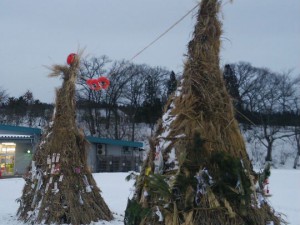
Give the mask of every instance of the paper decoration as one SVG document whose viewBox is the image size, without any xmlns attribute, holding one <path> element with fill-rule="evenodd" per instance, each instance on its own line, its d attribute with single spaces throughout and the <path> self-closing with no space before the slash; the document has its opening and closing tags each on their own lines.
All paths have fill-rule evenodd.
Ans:
<svg viewBox="0 0 300 225">
<path fill-rule="evenodd" d="M 80 174 L 81 170 L 81 168 L 80 167 L 76 167 L 74 170 L 75 173 Z"/>
<path fill-rule="evenodd" d="M 37 195 L 36 192 L 32 201 L 31 208 L 35 208 L 34 207 L 36 201 Z"/>
<path fill-rule="evenodd" d="M 82 199 L 82 197 L 80 193 L 79 195 L 79 201 L 80 205 L 83 205 L 84 203 Z"/>
<path fill-rule="evenodd" d="M 160 147 L 157 147 L 156 149 L 154 162 L 155 168 L 154 173 L 157 174 L 161 174 L 163 170 L 163 158 L 162 153 Z"/>
<path fill-rule="evenodd" d="M 33 181 L 35 177 L 36 173 L 36 170 L 35 161 L 32 161 L 31 164 L 31 181 Z"/>
<path fill-rule="evenodd" d="M 37 185 L 37 189 L 38 191 L 41 187 L 43 183 L 43 178 L 42 180 L 43 174 L 43 173 L 41 169 L 39 169 L 38 172 L 37 178 L 38 182 Z"/>
<path fill-rule="evenodd" d="M 159 218 L 159 222 L 162 222 L 163 221 L 163 217 L 161 211 L 160 211 L 158 206 L 156 206 L 156 213 L 155 211 L 156 214 Z"/>
<path fill-rule="evenodd" d="M 55 183 L 54 181 L 54 188 L 52 189 L 52 193 L 54 193 L 55 194 L 59 192 L 58 186 L 56 181 Z"/>
<path fill-rule="evenodd" d="M 53 164 L 52 163 L 51 168 L 50 174 L 54 174 L 55 166 L 55 164 Z"/>
<path fill-rule="evenodd" d="M 207 187 L 208 187 L 213 184 L 212 178 L 209 174 L 207 170 L 204 167 L 204 169 L 198 172 L 195 177 L 197 180 L 198 181 L 196 194 L 195 201 L 197 205 L 201 202 L 200 201 L 201 197 L 207 193 Z M 207 183 L 207 179 L 202 176 L 205 175 L 209 178 L 208 182 Z"/>
<path fill-rule="evenodd" d="M 49 187 L 49 183 L 46 184 L 45 193 L 48 191 Z"/>
<path fill-rule="evenodd" d="M 47 157 L 47 165 L 51 164 L 51 159 L 49 154 Z"/>
<path fill-rule="evenodd" d="M 60 153 L 57 153 L 55 162 L 58 163 L 60 158 Z"/>
<path fill-rule="evenodd" d="M 56 164 L 53 170 L 53 174 L 59 174 L 60 172 L 60 164 Z"/>
<path fill-rule="evenodd" d="M 62 173 L 59 178 L 59 182 L 62 182 L 63 178 L 64 175 Z"/>
<path fill-rule="evenodd" d="M 55 162 L 56 154 L 57 153 L 53 153 L 52 156 L 52 163 L 54 163 Z"/>
<path fill-rule="evenodd" d="M 149 196 L 149 193 L 145 190 L 143 194 L 145 198 L 146 197 Z"/>
<path fill-rule="evenodd" d="M 148 176 L 150 175 L 151 171 L 151 167 L 147 167 L 145 171 L 145 175 Z"/>
<path fill-rule="evenodd" d="M 86 175 L 84 175 L 83 178 L 83 180 L 86 186 L 86 192 L 91 192 L 92 191 L 87 179 Z"/>
<path fill-rule="evenodd" d="M 50 177 L 49 182 L 50 185 L 53 181 L 53 177 Z"/>
</svg>

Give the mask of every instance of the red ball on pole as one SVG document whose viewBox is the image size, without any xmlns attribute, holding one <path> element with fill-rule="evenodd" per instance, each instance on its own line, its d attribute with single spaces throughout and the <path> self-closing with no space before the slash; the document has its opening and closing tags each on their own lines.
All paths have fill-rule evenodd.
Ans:
<svg viewBox="0 0 300 225">
<path fill-rule="evenodd" d="M 72 53 L 68 55 L 67 60 L 67 64 L 70 65 L 74 62 L 75 58 L 77 55 L 74 53 Z"/>
</svg>

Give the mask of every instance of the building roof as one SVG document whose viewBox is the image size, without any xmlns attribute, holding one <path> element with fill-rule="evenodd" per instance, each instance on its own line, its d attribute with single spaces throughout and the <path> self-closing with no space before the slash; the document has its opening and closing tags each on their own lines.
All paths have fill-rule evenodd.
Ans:
<svg viewBox="0 0 300 225">
<path fill-rule="evenodd" d="M 10 132 L 10 134 L 0 133 L 0 139 L 13 139 L 17 140 L 24 139 L 32 138 L 32 136 L 30 135 L 36 134 L 40 135 L 43 131 L 39 128 L 33 128 L 20 126 L 4 125 L 0 125 L 0 131 L 6 131 Z M 89 142 L 94 143 L 114 145 L 121 146 L 131 147 L 142 148 L 144 143 L 140 142 L 136 142 L 130 141 L 119 140 L 104 138 L 94 137 L 90 136 L 86 136 L 86 138 Z"/>
<path fill-rule="evenodd" d="M 4 125 L 0 125 L 0 130 L 2 130 L 14 132 L 18 133 L 35 134 L 41 134 L 41 129 L 39 128 L 35 128 L 20 126 Z"/>
<path fill-rule="evenodd" d="M 141 142 L 137 142 L 129 141 L 119 140 L 104 138 L 94 137 L 90 136 L 86 136 L 86 139 L 90 142 L 100 144 L 105 144 L 121 146 L 132 147 L 141 148 L 143 147 L 143 143 Z"/>
</svg>

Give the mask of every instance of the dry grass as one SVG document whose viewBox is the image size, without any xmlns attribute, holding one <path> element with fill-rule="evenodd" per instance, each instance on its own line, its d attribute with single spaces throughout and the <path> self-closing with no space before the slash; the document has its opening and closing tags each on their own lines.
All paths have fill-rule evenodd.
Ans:
<svg viewBox="0 0 300 225">
<path fill-rule="evenodd" d="M 154 211 L 158 205 L 165 218 L 163 224 L 170 225 L 176 224 L 203 225 L 235 225 L 252 224 L 259 225 L 264 224 L 268 221 L 273 221 L 276 225 L 280 224 L 281 219 L 277 217 L 266 202 L 262 207 L 258 207 L 255 191 L 249 194 L 247 183 L 251 190 L 255 190 L 253 179 L 254 173 L 246 151 L 245 143 L 239 129 L 238 124 L 234 117 L 234 110 L 231 98 L 227 92 L 219 65 L 219 56 L 221 29 L 221 24 L 217 17 L 220 9 L 220 2 L 216 0 L 202 0 L 198 15 L 193 38 L 188 45 L 188 57 L 185 65 L 181 90 L 181 94 L 171 97 L 164 111 L 174 118 L 169 127 L 165 127 L 162 121 L 159 122 L 157 132 L 150 142 L 150 150 L 137 183 L 135 199 L 143 205 L 146 205 Z M 235 186 L 228 187 L 233 193 L 237 193 L 241 200 L 229 198 L 213 186 L 207 189 L 199 204 L 195 204 L 194 199 L 196 194 L 195 177 L 196 173 L 207 167 L 212 177 L 217 179 L 221 166 L 208 164 L 216 152 L 231 156 L 241 162 L 238 172 L 244 179 L 239 191 Z M 171 171 L 164 170 L 162 174 L 167 182 L 170 182 L 170 190 L 179 185 L 188 187 L 181 188 L 180 204 L 177 199 L 169 202 L 167 207 L 159 195 L 154 195 L 147 199 L 143 198 L 143 193 L 150 188 L 145 188 L 145 180 L 149 176 L 145 174 L 145 168 L 151 168 L 154 174 L 154 156 L 157 148 L 167 141 L 171 142 L 161 150 L 166 164 L 171 150 L 175 148 L 176 158 L 179 163 L 178 168 Z M 156 218 L 150 215 L 145 220 L 141 221 L 140 225 L 153 224 L 160 224 Z M 168 137 L 160 137 L 167 129 L 169 130 Z M 194 145 L 197 139 L 202 140 L 202 144 Z M 181 179 L 186 179 L 183 185 Z M 235 178 L 241 181 L 242 178 Z M 172 105 L 174 106 L 170 111 Z"/>
<path fill-rule="evenodd" d="M 100 190 L 87 166 L 86 151 L 88 143 L 85 139 L 83 132 L 78 129 L 75 120 L 75 85 L 80 59 L 80 53 L 70 66 L 54 65 L 52 69 L 51 77 L 62 76 L 63 80 L 62 87 L 56 91 L 56 99 L 55 110 L 52 123 L 43 136 L 38 148 L 33 158 L 37 168 L 31 168 L 27 177 L 25 177 L 26 183 L 24 188 L 22 197 L 20 198 L 21 204 L 18 214 L 20 220 L 27 222 L 38 223 L 52 223 L 59 224 L 63 223 L 78 224 L 88 224 L 93 221 L 104 220 L 112 220 L 112 214 L 100 194 Z M 56 161 L 51 161 L 50 165 L 46 158 L 52 159 L 53 154 L 60 154 L 60 159 Z M 36 170 L 41 172 L 42 178 L 38 179 Z M 36 184 L 41 180 L 42 182 L 41 186 Z M 57 169 L 54 173 L 52 167 Z M 58 190 L 55 191 L 56 185 Z"/>
</svg>

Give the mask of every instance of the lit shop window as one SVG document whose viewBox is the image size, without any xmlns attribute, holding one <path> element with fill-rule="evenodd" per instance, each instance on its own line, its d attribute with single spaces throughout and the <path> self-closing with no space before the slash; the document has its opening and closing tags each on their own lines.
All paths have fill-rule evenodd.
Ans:
<svg viewBox="0 0 300 225">
<path fill-rule="evenodd" d="M 14 143 L 0 143 L 0 164 L 1 174 L 4 175 L 12 175 L 14 174 L 15 154 L 16 144 Z"/>
</svg>

